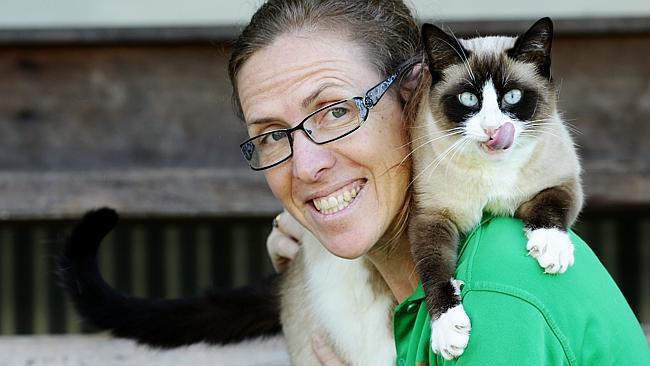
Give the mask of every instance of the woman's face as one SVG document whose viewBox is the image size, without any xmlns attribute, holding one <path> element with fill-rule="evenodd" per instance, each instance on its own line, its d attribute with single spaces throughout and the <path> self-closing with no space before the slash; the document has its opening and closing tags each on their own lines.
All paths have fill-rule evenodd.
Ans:
<svg viewBox="0 0 650 366">
<path fill-rule="evenodd" d="M 406 195 L 409 176 L 408 164 L 402 162 L 408 153 L 407 141 L 401 120 L 402 108 L 394 91 L 385 95 L 371 111 L 365 123 L 353 133 L 339 140 L 323 145 L 315 145 L 301 130 L 293 133 L 293 158 L 263 172 L 272 191 L 288 211 L 316 236 L 327 249 L 335 255 L 345 258 L 356 258 L 366 253 L 385 233 L 401 208 Z M 316 109 L 339 100 L 362 95 L 387 76 L 378 74 L 368 62 L 362 48 L 354 43 L 330 33 L 321 32 L 301 33 L 297 32 L 281 35 L 271 44 L 252 55 L 241 68 L 237 81 L 241 103 L 250 137 L 274 129 L 294 127 Z M 350 204 L 339 210 L 320 210 L 322 200 L 340 199 Z"/>
</svg>

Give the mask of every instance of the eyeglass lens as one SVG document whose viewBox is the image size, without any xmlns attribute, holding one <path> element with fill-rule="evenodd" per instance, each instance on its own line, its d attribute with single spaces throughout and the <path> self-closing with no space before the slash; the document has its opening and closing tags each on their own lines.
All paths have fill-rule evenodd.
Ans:
<svg viewBox="0 0 650 366">
<path fill-rule="evenodd" d="M 358 128 L 362 122 L 358 101 L 353 99 L 339 102 L 325 107 L 313 113 L 294 129 L 272 131 L 255 137 L 242 144 L 242 152 L 253 169 L 263 169 L 278 164 L 291 156 L 292 151 L 290 134 L 297 129 L 303 130 L 312 141 L 318 144 L 326 143 L 342 137 Z"/>
</svg>

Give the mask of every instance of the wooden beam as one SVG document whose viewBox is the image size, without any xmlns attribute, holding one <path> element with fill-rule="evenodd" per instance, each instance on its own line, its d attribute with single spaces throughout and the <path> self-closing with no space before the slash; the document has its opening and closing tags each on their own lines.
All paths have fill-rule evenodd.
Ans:
<svg viewBox="0 0 650 366">
<path fill-rule="evenodd" d="M 65 218 L 76 218 L 87 210 L 108 205 L 131 217 L 175 216 L 179 217 L 210 216 L 270 216 L 279 212 L 281 207 L 268 188 L 262 175 L 247 169 L 200 169 L 175 168 L 171 169 L 151 169 L 63 172 L 0 172 L 0 219 Z"/>
<path fill-rule="evenodd" d="M 585 191 L 587 199 L 587 207 L 620 206 L 650 206 L 650 160 L 617 161 L 613 160 L 593 160 L 584 162 L 583 166 Z"/>
<path fill-rule="evenodd" d="M 262 174 L 245 169 L 227 168 L 211 169 L 199 168 L 165 168 L 155 169 L 61 172 L 0 172 L 0 219 L 57 218 L 76 218 L 88 209 L 104 206 L 114 207 L 123 214 L 132 217 L 150 217 L 163 216 L 186 217 L 213 216 L 271 216 L 280 211 L 281 207 L 268 188 Z M 650 163 L 646 161 L 590 161 L 584 165 L 584 183 L 588 207 L 616 206 L 631 205 L 635 206 L 650 205 Z"/>
<path fill-rule="evenodd" d="M 229 41 L 235 39 L 243 28 L 245 24 L 229 24 L 231 25 L 208 26 L 125 27 L 80 28 L 48 28 L 0 29 L 0 45 L 34 45 L 57 44 L 171 43 L 200 43 Z M 555 35 L 588 35 L 645 34 L 650 33 L 650 17 L 642 17 L 616 18 L 554 18 Z M 459 36 L 472 36 L 478 34 L 518 34 L 527 29 L 535 19 L 522 19 L 466 20 L 450 20 L 425 19 L 421 21 L 438 24 L 447 27 Z"/>
</svg>

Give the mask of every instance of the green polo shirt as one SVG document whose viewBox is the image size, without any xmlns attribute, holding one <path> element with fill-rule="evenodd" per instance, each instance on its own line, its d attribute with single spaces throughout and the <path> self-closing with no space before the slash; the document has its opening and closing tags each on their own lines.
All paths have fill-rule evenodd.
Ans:
<svg viewBox="0 0 650 366">
<path fill-rule="evenodd" d="M 521 221 L 511 218 L 486 216 L 476 229 L 465 238 L 460 249 L 455 277 L 465 282 L 461 289 L 462 301 L 473 325 L 468 346 L 461 357 L 453 361 L 447 361 L 433 353 L 430 346 L 430 319 L 424 301 L 424 294 L 421 286 L 407 299 L 396 307 L 394 315 L 394 328 L 397 351 L 397 365 L 419 366 L 424 365 L 639 365 L 650 366 L 650 349 L 639 323 L 613 280 L 591 250 L 579 237 L 571 232 L 571 238 L 575 246 L 575 265 L 562 275 L 545 275 L 535 259 L 526 255 L 526 239 Z"/>
</svg>

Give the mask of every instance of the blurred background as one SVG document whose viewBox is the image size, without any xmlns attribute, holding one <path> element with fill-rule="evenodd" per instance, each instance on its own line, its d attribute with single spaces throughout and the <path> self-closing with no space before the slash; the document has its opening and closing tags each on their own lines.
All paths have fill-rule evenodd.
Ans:
<svg viewBox="0 0 650 366">
<path fill-rule="evenodd" d="M 231 91 L 226 71 L 230 45 L 260 1 L 187 0 L 183 1 L 0 0 L 0 335 L 49 334 L 90 332 L 79 323 L 53 278 L 53 263 L 67 229 L 87 209 L 108 205 L 121 212 L 122 223 L 101 247 L 100 266 L 107 280 L 126 293 L 151 297 L 174 297 L 194 294 L 212 286 L 238 286 L 260 278 L 273 271 L 264 248 L 272 217 L 282 209 L 266 187 L 261 174 L 249 171 L 237 148 L 246 133 L 231 109 Z M 575 135 L 583 161 L 587 205 L 575 229 L 588 242 L 611 273 L 642 323 L 650 324 L 650 76 L 650 2 L 644 0 L 595 1 L 591 0 L 529 2 L 517 1 L 420 1 L 411 2 L 420 20 L 446 25 L 460 36 L 522 33 L 538 18 L 551 15 L 557 28 L 553 48 L 553 75 L 561 90 L 559 102 L 566 118 L 577 131 Z"/>
</svg>

